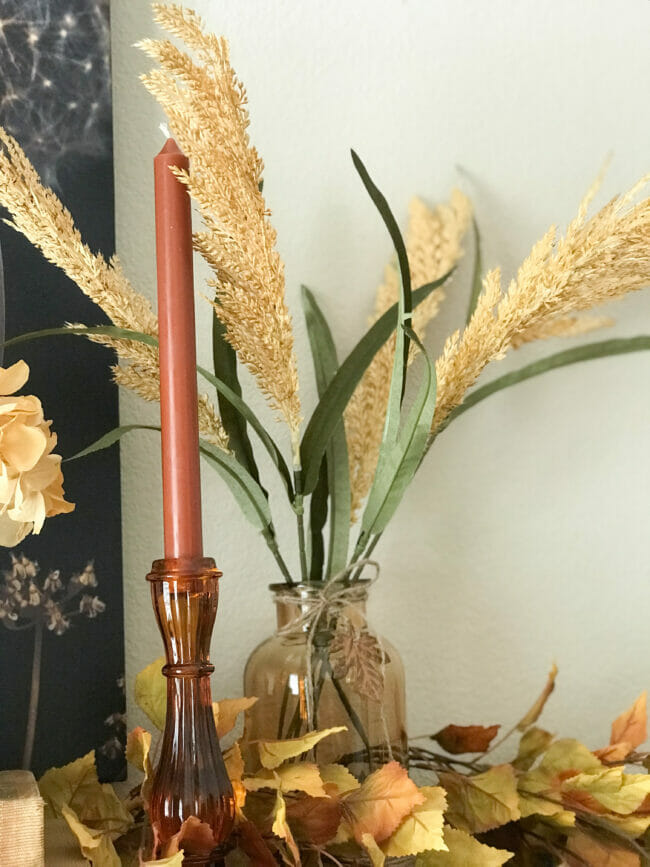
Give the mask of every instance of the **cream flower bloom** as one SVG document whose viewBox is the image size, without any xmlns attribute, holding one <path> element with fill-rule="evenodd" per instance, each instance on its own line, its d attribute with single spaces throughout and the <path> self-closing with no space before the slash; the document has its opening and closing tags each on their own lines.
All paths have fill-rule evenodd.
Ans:
<svg viewBox="0 0 650 867">
<path fill-rule="evenodd" d="M 29 376 L 29 367 L 23 360 L 7 368 L 0 368 L 0 545 L 10 547 L 16 545 L 30 532 L 39 533 L 47 517 L 73 511 L 74 505 L 64 500 L 63 481 L 60 456 L 52 454 L 57 442 L 56 435 L 50 431 L 51 422 L 45 420 L 40 400 L 33 395 L 15 396 L 15 392 L 24 386 Z"/>
</svg>

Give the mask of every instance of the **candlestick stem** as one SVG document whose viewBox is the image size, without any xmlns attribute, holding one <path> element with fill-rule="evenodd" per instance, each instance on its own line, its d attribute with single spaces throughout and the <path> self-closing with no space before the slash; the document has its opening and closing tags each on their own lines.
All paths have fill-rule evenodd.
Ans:
<svg viewBox="0 0 650 867">
<path fill-rule="evenodd" d="M 189 842 L 180 841 L 186 865 L 210 865 L 232 830 L 235 809 L 232 789 L 221 754 L 213 713 L 210 678 L 214 669 L 209 659 L 209 647 L 217 609 L 219 572 L 210 558 L 178 558 L 155 561 L 149 575 L 154 609 L 165 647 L 166 661 L 163 672 L 167 678 L 167 710 L 159 761 L 153 778 L 150 802 L 150 816 L 155 839 L 159 849 L 181 830 L 182 824 L 193 816 L 206 826 L 205 833 L 193 834 Z"/>
</svg>

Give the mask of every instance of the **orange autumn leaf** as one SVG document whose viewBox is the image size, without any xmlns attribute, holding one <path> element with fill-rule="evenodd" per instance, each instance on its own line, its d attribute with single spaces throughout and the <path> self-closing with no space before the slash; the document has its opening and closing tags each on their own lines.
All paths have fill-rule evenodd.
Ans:
<svg viewBox="0 0 650 867">
<path fill-rule="evenodd" d="M 163 856 L 168 857 L 176 854 L 182 850 L 185 855 L 205 855 L 210 853 L 216 844 L 211 826 L 203 822 L 196 816 L 189 816 L 182 824 L 179 830 L 164 847 Z"/>
<path fill-rule="evenodd" d="M 637 747 L 644 743 L 647 738 L 647 695 L 645 690 L 629 708 L 618 717 L 612 724 L 610 743 L 607 747 L 595 751 L 595 755 L 608 762 L 622 762 Z"/>
<path fill-rule="evenodd" d="M 567 845 L 568 852 L 567 863 L 572 867 L 577 867 L 587 864 L 591 867 L 640 867 L 641 863 L 639 855 L 629 849 L 625 849 L 613 842 L 598 839 L 593 836 L 579 832 L 571 835 Z"/>
<path fill-rule="evenodd" d="M 555 686 L 555 681 L 558 671 L 557 666 L 553 664 L 549 673 L 546 683 L 542 692 L 528 711 L 517 725 L 517 729 L 523 732 L 537 721 L 542 712 L 549 697 L 553 691 Z"/>
<path fill-rule="evenodd" d="M 407 771 L 398 762 L 394 761 L 383 766 L 368 776 L 359 788 L 346 793 L 341 800 L 344 817 L 351 827 L 357 842 L 362 843 L 363 835 L 368 834 L 378 843 L 388 838 L 397 828 L 414 807 L 424 802 L 425 798 L 416 785 L 409 777 Z"/>
<path fill-rule="evenodd" d="M 260 831 L 252 821 L 245 821 L 239 825 L 237 831 L 241 849 L 251 860 L 256 867 L 277 867 L 277 863 L 272 853 L 266 843 Z"/>
<path fill-rule="evenodd" d="M 468 753 L 481 753 L 487 750 L 500 729 L 500 725 L 494 725 L 487 727 L 479 725 L 462 726 L 450 724 L 431 737 L 447 752 L 453 755 Z"/>
<path fill-rule="evenodd" d="M 287 819 L 296 839 L 307 841 L 316 846 L 321 846 L 335 838 L 340 822 L 342 813 L 340 802 L 336 798 L 322 797 L 311 797 L 303 795 L 291 800 L 287 806 Z"/>
</svg>

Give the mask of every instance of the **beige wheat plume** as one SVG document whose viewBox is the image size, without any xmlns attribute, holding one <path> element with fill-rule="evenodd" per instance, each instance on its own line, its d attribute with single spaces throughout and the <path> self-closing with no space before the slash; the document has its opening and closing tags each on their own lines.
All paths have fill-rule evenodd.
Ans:
<svg viewBox="0 0 650 867">
<path fill-rule="evenodd" d="M 118 327 L 155 336 L 158 330 L 157 319 L 147 299 L 131 286 L 115 257 L 108 262 L 102 255 L 93 253 L 83 241 L 70 213 L 51 190 L 44 187 L 34 167 L 13 137 L 0 127 L 0 202 L 10 213 L 9 225 L 22 234 L 51 262 L 65 272 L 89 298 L 97 304 Z M 135 391 L 147 400 L 159 399 L 158 348 L 137 341 L 94 336 L 94 340 L 113 347 L 121 358 L 129 362 L 125 367 L 114 367 L 114 377 L 118 383 Z M 227 437 L 212 405 L 204 397 L 201 402 L 200 415 L 202 435 L 221 448 L 227 449 Z"/>
<path fill-rule="evenodd" d="M 615 321 L 612 317 L 604 316 L 560 316 L 549 320 L 544 319 L 513 337 L 510 347 L 517 349 L 531 342 L 542 339 L 577 337 L 614 325 Z"/>
<path fill-rule="evenodd" d="M 261 189 L 262 161 L 249 140 L 245 90 L 230 65 L 227 41 L 205 32 L 197 14 L 175 5 L 154 5 L 155 20 L 166 30 L 183 41 L 194 57 L 167 40 L 145 40 L 139 46 L 161 65 L 142 78 L 145 84 L 166 111 L 172 131 L 191 162 L 191 174 L 178 172 L 200 209 L 205 228 L 195 235 L 195 246 L 214 272 L 215 308 L 226 329 L 226 337 L 244 364 L 249 368 L 274 409 L 286 420 L 297 460 L 301 414 L 291 318 L 285 302 L 284 266 L 275 248 L 276 236 Z"/>
<path fill-rule="evenodd" d="M 650 199 L 635 201 L 650 180 L 648 175 L 624 195 L 614 199 L 587 220 L 588 207 L 597 186 L 592 187 L 563 237 L 558 238 L 555 226 L 534 246 L 505 293 L 502 288 L 500 269 L 494 269 L 485 276 L 483 290 L 472 318 L 462 334 L 458 332 L 449 337 L 436 366 L 438 382 L 438 400 L 432 431 L 437 432 L 488 363 L 503 358 L 509 348 L 536 329 L 542 331 L 576 312 L 588 309 L 650 285 Z"/>
<path fill-rule="evenodd" d="M 352 510 L 352 521 L 356 518 L 360 505 L 370 489 L 378 458 L 388 400 L 395 348 L 394 335 L 377 353 L 354 393 L 345 412 L 345 422 L 349 456 Z M 408 226 L 405 238 L 413 288 L 417 288 L 446 274 L 457 262 L 463 253 L 461 242 L 471 219 L 472 209 L 468 197 L 454 189 L 449 202 L 432 209 L 416 197 L 410 202 Z M 369 324 L 375 321 L 398 300 L 400 281 L 396 263 L 391 263 L 386 268 L 384 281 L 376 292 L 375 310 Z M 426 326 L 437 314 L 445 295 L 443 285 L 428 296 L 413 312 L 413 326 L 420 339 L 424 339 Z"/>
</svg>

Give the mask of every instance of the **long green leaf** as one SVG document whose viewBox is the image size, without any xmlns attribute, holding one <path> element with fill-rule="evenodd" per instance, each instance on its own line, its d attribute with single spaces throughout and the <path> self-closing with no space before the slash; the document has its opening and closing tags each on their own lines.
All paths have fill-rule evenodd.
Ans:
<svg viewBox="0 0 650 867">
<path fill-rule="evenodd" d="M 77 335 L 86 336 L 94 335 L 107 336 L 116 339 L 126 339 L 144 343 L 154 346 L 158 345 L 158 339 L 151 335 L 114 326 L 106 325 L 102 326 L 66 326 L 50 328 L 26 333 L 11 338 L 3 343 L 6 348 L 26 342 L 51 336 Z"/>
<path fill-rule="evenodd" d="M 340 420 L 345 407 L 367 368 L 378 351 L 389 338 L 395 329 L 398 307 L 397 301 L 372 325 L 342 363 L 316 407 L 306 427 L 301 444 L 301 456 L 304 479 L 303 487 L 305 494 L 311 493 L 316 485 L 321 461 L 333 432 Z M 413 305 L 416 306 L 427 298 L 432 292 L 446 281 L 452 271 L 439 279 L 423 286 L 413 292 Z"/>
<path fill-rule="evenodd" d="M 402 283 L 404 325 L 408 329 L 411 325 L 412 297 L 410 267 L 405 244 L 397 222 L 389 207 L 387 200 L 372 180 L 364 164 L 353 149 L 351 153 L 354 165 L 362 180 L 365 187 L 382 218 L 392 240 L 397 256 L 400 275 Z M 409 354 L 409 342 L 407 334 L 403 334 L 403 350 L 404 366 L 406 367 Z"/>
<path fill-rule="evenodd" d="M 383 532 L 402 499 L 415 473 L 426 448 L 436 403 L 436 379 L 435 366 L 413 331 L 410 336 L 420 349 L 425 361 L 423 378 L 416 397 L 396 438 L 383 436 L 373 483 L 362 519 L 361 534 L 355 555 L 360 555 L 371 537 Z"/>
<path fill-rule="evenodd" d="M 499 391 L 550 371 L 573 364 L 596 359 L 641 351 L 650 350 L 650 336 L 643 335 L 630 338 L 615 338 L 571 348 L 533 362 L 526 366 L 495 379 L 467 395 L 462 404 L 452 411 L 442 427 L 446 427 L 450 422 L 486 398 Z"/>
<path fill-rule="evenodd" d="M 200 439 L 200 452 L 222 477 L 245 516 L 255 528 L 264 534 L 270 533 L 274 536 L 272 520 L 268 499 L 261 487 L 243 466 L 237 460 L 233 455 L 224 452 L 207 441 Z"/>
<path fill-rule="evenodd" d="M 217 397 L 221 421 L 228 436 L 229 445 L 242 466 L 246 468 L 252 477 L 259 483 L 259 473 L 248 434 L 246 418 L 223 393 L 218 391 Z M 242 399 L 242 391 L 238 376 L 236 352 L 225 338 L 226 330 L 218 315 L 217 311 L 213 309 L 212 345 L 214 373 L 238 398 Z"/>
<path fill-rule="evenodd" d="M 475 310 L 482 288 L 482 247 L 480 233 L 476 217 L 472 221 L 475 246 L 475 252 L 471 292 L 466 319 L 466 323 L 469 323 Z"/>
<path fill-rule="evenodd" d="M 249 405 L 218 377 L 214 375 L 204 367 L 197 365 L 197 372 L 215 387 L 218 393 L 224 397 L 240 414 L 248 423 L 258 436 L 279 472 L 288 494 L 290 500 L 293 500 L 293 489 L 291 475 L 281 452 Z"/>
<path fill-rule="evenodd" d="M 245 516 L 264 536 L 281 568 L 285 565 L 278 552 L 269 504 L 265 493 L 260 486 L 232 454 L 224 452 L 212 444 L 201 439 L 199 443 L 200 452 L 221 476 L 230 490 Z M 152 430 L 160 432 L 160 427 L 145 425 L 131 424 L 117 427 L 105 434 L 86 448 L 67 460 L 72 460 L 109 447 L 117 442 L 126 434 L 135 430 Z M 284 577 L 289 578 L 286 572 Z"/>
<path fill-rule="evenodd" d="M 198 364 L 197 372 L 215 387 L 218 393 L 256 432 L 279 471 L 290 500 L 294 499 L 291 475 L 281 452 L 262 424 L 245 401 L 222 380 Z M 76 326 L 74 327 L 59 327 L 26 333 L 13 338 L 5 343 L 5 347 L 13 346 L 21 343 L 52 336 L 63 336 L 67 335 L 88 336 L 95 334 L 120 339 L 134 340 L 158 347 L 158 339 L 153 336 L 112 326 Z"/>
<path fill-rule="evenodd" d="M 325 553 L 324 548 L 323 530 L 327 520 L 328 510 L 328 475 L 327 458 L 323 457 L 318 483 L 310 499 L 310 547 L 311 551 L 310 564 L 310 581 L 319 581 L 323 580 L 323 573 Z"/>
<path fill-rule="evenodd" d="M 119 426 L 108 432 L 84 449 L 72 456 L 66 459 L 66 462 L 78 459 L 107 448 L 118 442 L 125 434 L 135 430 L 151 430 L 160 432 L 160 427 L 147 425 L 135 424 L 129 424 L 127 425 Z"/>
<path fill-rule="evenodd" d="M 312 494 L 312 512 L 318 521 L 322 516 L 323 508 L 314 507 L 314 499 L 320 496 L 329 497 L 330 507 L 330 516 L 327 576 L 336 574 L 346 567 L 348 553 L 351 503 L 348 452 L 343 420 L 340 419 L 327 446 L 324 461 L 328 473 L 323 487 L 320 482 Z M 335 344 L 328 324 L 313 294 L 307 287 L 302 286 L 302 300 L 313 359 L 319 397 L 324 394 L 338 370 L 338 361 Z M 318 553 L 318 548 L 312 545 L 312 560 Z M 316 532 L 312 528 L 312 541 Z"/>
</svg>

